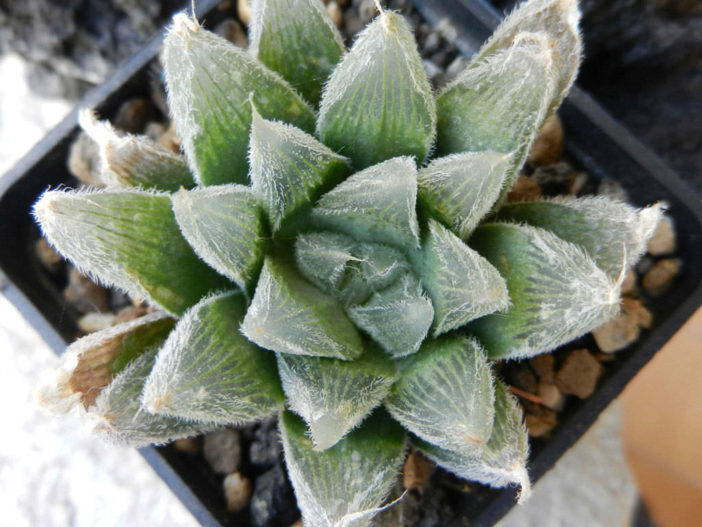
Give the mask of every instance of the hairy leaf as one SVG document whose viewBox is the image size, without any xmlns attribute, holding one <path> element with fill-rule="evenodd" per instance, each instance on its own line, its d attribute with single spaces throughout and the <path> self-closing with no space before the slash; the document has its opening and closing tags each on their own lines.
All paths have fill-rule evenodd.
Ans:
<svg viewBox="0 0 702 527">
<path fill-rule="evenodd" d="M 263 348 L 282 353 L 338 358 L 344 360 L 356 359 L 363 350 L 360 336 L 337 300 L 319 290 L 306 282 L 292 269 L 280 262 L 267 258 L 264 263 L 253 300 L 244 319 L 241 329 L 245 336 Z"/>
<path fill-rule="evenodd" d="M 436 121 L 435 101 L 412 34 L 403 17 L 390 11 L 383 11 L 358 37 L 350 51 L 334 71 L 324 91 L 316 130 L 323 142 L 335 150 L 352 159 L 355 168 L 361 169 L 397 156 L 415 156 L 419 162 L 424 161 L 432 147 L 435 135 Z"/>
<path fill-rule="evenodd" d="M 324 6 L 319 0 L 254 0 L 251 7 L 250 40 L 249 51 L 272 70 L 277 72 L 301 93 L 305 98 L 316 106 L 319 102 L 323 85 L 339 60 L 345 49 L 340 33 L 328 15 Z"/>
<path fill-rule="evenodd" d="M 322 193 L 329 190 L 346 176 L 349 168 L 346 159 L 336 154 L 313 137 L 293 126 L 265 120 L 254 109 L 249 149 L 250 173 L 253 188 L 262 198 L 267 210 L 273 232 L 280 230 L 283 224 L 307 211 Z"/>
<path fill-rule="evenodd" d="M 385 406 L 395 418 L 407 429 L 423 439 L 446 449 L 473 451 L 485 444 L 491 436 L 494 416 L 494 398 L 493 380 L 486 353 L 476 340 L 455 336 L 427 342 L 418 353 L 406 359 L 401 363 L 399 380 L 394 384 L 391 394 L 385 399 Z"/>
<path fill-rule="evenodd" d="M 324 291 L 331 294 L 338 294 L 341 288 L 348 262 L 358 259 L 353 255 L 359 243 L 344 234 L 328 232 L 312 232 L 298 235 L 295 244 L 295 253 L 297 268 L 308 280 Z"/>
<path fill-rule="evenodd" d="M 314 130 L 314 113 L 304 100 L 277 74 L 269 70 L 246 52 L 224 39 L 206 30 L 185 14 L 177 14 L 165 41 L 163 58 L 170 108 L 190 166 L 199 184 L 248 183 L 247 149 L 251 119 L 251 98 L 263 117 L 282 120 L 308 131 Z"/>
<path fill-rule="evenodd" d="M 471 246 L 496 266 L 506 281 L 512 304 L 507 312 L 484 317 L 471 324 L 469 330 L 478 337 L 488 350 L 491 358 L 524 358 L 551 350 L 582 335 L 606 322 L 618 313 L 621 284 L 613 282 L 580 247 L 565 241 L 548 231 L 530 226 L 504 223 L 490 223 L 479 226 L 471 239 Z"/>
<path fill-rule="evenodd" d="M 227 286 L 228 282 L 199 260 L 181 234 L 171 209 L 169 195 L 135 190 L 105 190 L 101 191 L 46 191 L 35 205 L 34 214 L 48 240 L 83 273 L 97 277 L 102 283 L 124 289 L 134 298 L 147 298 L 173 314 L 181 314 L 210 291 Z"/>
<path fill-rule="evenodd" d="M 364 418 L 379 405 L 388 393 L 396 375 L 394 363 L 374 350 L 370 350 L 355 361 L 342 361 L 334 359 L 285 354 L 277 354 L 280 376 L 288 401 L 289 407 L 306 421 L 309 427 L 316 449 L 323 450 L 333 446 L 352 429 L 359 425 Z"/>
<path fill-rule="evenodd" d="M 350 433 L 333 447 L 321 452 L 315 451 L 311 440 L 306 437 L 304 422 L 289 412 L 283 414 L 281 420 L 281 432 L 288 471 L 306 527 L 358 527 L 367 525 L 390 492 L 402 464 L 405 454 L 405 432 L 385 412 L 377 411 L 356 430 Z"/>
<path fill-rule="evenodd" d="M 246 311 L 246 301 L 242 293 L 233 291 L 206 298 L 186 312 L 168 338 L 159 354 L 143 391 L 142 404 L 149 412 L 194 420 L 201 420 L 222 424 L 232 424 L 253 421 L 283 408 L 284 399 L 272 354 L 257 347 L 236 330 L 237 323 L 242 320 Z"/>
<path fill-rule="evenodd" d="M 531 487 L 526 467 L 529 450 L 527 433 L 522 423 L 522 413 L 515 398 L 510 394 L 508 389 L 501 381 L 495 381 L 495 417 L 491 436 L 484 448 L 470 451 L 463 450 L 455 451 L 444 449 L 420 439 L 413 438 L 413 444 L 431 459 L 444 468 L 464 479 L 477 481 L 495 487 L 504 487 L 508 485 L 517 484 L 521 486 L 520 503 L 529 497 Z"/>
<path fill-rule="evenodd" d="M 418 281 L 411 272 L 407 272 L 392 285 L 375 293 L 366 303 L 349 306 L 346 311 L 358 327 L 364 330 L 388 353 L 394 357 L 402 357 L 416 352 L 426 337 L 433 321 L 434 313 L 430 300 L 424 296 Z"/>
<path fill-rule="evenodd" d="M 639 210 L 627 204 L 604 197 L 559 197 L 553 199 L 507 204 L 499 212 L 500 219 L 522 222 L 549 230 L 561 238 L 584 248 L 598 266 L 610 276 L 616 278 L 621 274 L 624 266 L 634 265 L 646 250 L 647 242 L 651 238 L 662 215 L 662 207 L 658 205 Z"/>
<path fill-rule="evenodd" d="M 509 156 L 493 152 L 469 152 L 447 156 L 433 161 L 418 173 L 418 195 L 420 203 L 431 212 L 432 216 L 443 223 L 462 239 L 466 240 L 480 221 L 491 209 L 497 200 L 503 187 L 510 164 Z"/>
<path fill-rule="evenodd" d="M 434 337 L 464 325 L 474 319 L 496 311 L 503 311 L 509 306 L 509 298 L 505 282 L 498 272 L 488 261 L 466 245 L 454 234 L 434 220 L 430 220 L 427 234 L 423 242 L 422 249 L 410 255 L 414 266 L 424 288 L 431 299 L 434 310 Z"/>
<path fill-rule="evenodd" d="M 344 232 L 361 241 L 385 243 L 403 248 L 415 247 L 419 245 L 418 226 L 416 211 L 417 171 L 414 161 L 408 157 L 394 158 L 356 173 L 329 192 L 321 197 L 312 212 L 314 221 L 321 227 Z"/>
<path fill-rule="evenodd" d="M 167 191 L 175 191 L 182 187 L 190 188 L 195 184 L 184 157 L 173 152 L 144 136 L 126 135 L 119 135 L 108 121 L 99 122 L 91 110 L 82 110 L 79 114 L 79 121 L 82 128 L 98 145 L 101 160 L 100 177 L 107 186 L 134 187 L 150 188 Z"/>
<path fill-rule="evenodd" d="M 233 281 L 244 291 L 250 292 L 263 260 L 267 234 L 259 201 L 250 189 L 241 185 L 231 184 L 194 189 L 190 191 L 183 190 L 171 196 L 173 210 L 182 234 L 200 258 L 221 274 Z"/>
</svg>

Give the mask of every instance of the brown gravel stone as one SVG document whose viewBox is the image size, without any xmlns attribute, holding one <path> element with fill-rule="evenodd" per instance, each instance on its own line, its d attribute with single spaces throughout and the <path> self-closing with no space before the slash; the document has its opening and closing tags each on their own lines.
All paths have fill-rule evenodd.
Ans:
<svg viewBox="0 0 702 527">
<path fill-rule="evenodd" d="M 562 409 L 565 399 L 565 398 L 556 385 L 551 383 L 541 382 L 537 388 L 537 394 L 541 399 L 543 405 L 553 410 L 558 411 Z"/>
<path fill-rule="evenodd" d="M 106 290 L 78 272 L 75 268 L 71 267 L 69 271 L 69 284 L 64 290 L 64 297 L 77 309 L 83 313 L 98 311 L 104 312 L 108 310 L 108 295 Z"/>
<path fill-rule="evenodd" d="M 518 387 L 531 393 L 535 393 L 536 391 L 538 382 L 536 376 L 530 369 L 526 368 L 521 368 L 514 376 L 514 383 Z"/>
<path fill-rule="evenodd" d="M 434 470 L 435 464 L 422 455 L 418 451 L 413 450 L 406 459 L 403 471 L 403 485 L 405 489 L 419 489 L 423 488 Z"/>
<path fill-rule="evenodd" d="M 637 278 L 636 272 L 632 269 L 628 269 L 625 276 L 621 289 L 621 293 L 624 295 L 628 294 L 632 294 L 636 292 L 636 288 Z"/>
<path fill-rule="evenodd" d="M 180 149 L 181 141 L 177 135 L 175 129 L 175 125 L 173 121 L 171 121 L 170 125 L 159 139 L 158 143 L 176 153 L 180 153 Z"/>
<path fill-rule="evenodd" d="M 223 428 L 209 433 L 204 436 L 203 451 L 206 460 L 214 471 L 221 474 L 230 474 L 238 471 L 241 460 L 241 449 L 239 432 L 230 428 Z"/>
<path fill-rule="evenodd" d="M 137 97 L 128 100 L 121 104 L 115 116 L 111 121 L 114 127 L 125 132 L 133 134 L 141 134 L 149 120 L 154 117 L 154 109 L 152 103 L 146 98 Z"/>
<path fill-rule="evenodd" d="M 673 279 L 680 270 L 680 263 L 678 259 L 667 258 L 659 261 L 650 268 L 642 278 L 642 285 L 646 292 L 652 296 L 658 296 L 664 293 L 669 287 Z"/>
<path fill-rule="evenodd" d="M 585 349 L 577 349 L 569 353 L 565 360 L 563 365 L 556 374 L 555 383 L 562 393 L 575 395 L 582 399 L 589 397 L 594 392 L 597 381 L 603 370 L 603 368 L 597 359 Z"/>
<path fill-rule="evenodd" d="M 153 308 L 148 307 L 139 305 L 141 306 L 129 306 L 125 307 L 118 312 L 114 320 L 114 325 L 134 320 L 149 313 L 153 311 Z"/>
<path fill-rule="evenodd" d="M 246 33 L 241 25 L 237 20 L 231 18 L 223 21 L 215 27 L 214 32 L 233 43 L 241 48 L 246 49 L 248 46 L 248 41 Z"/>
<path fill-rule="evenodd" d="M 202 444 L 201 437 L 192 437 L 191 438 L 187 438 L 176 440 L 173 443 L 174 448 L 182 452 L 195 453 L 200 451 Z"/>
<path fill-rule="evenodd" d="M 248 26 L 250 22 L 250 18 L 251 16 L 249 0 L 237 0 L 237 14 L 240 21 L 244 24 Z"/>
<path fill-rule="evenodd" d="M 90 312 L 82 316 L 77 323 L 79 330 L 85 333 L 91 333 L 103 330 L 113 325 L 114 323 L 115 315 L 111 313 Z"/>
<path fill-rule="evenodd" d="M 515 202 L 530 201 L 539 198 L 541 195 L 541 189 L 538 183 L 537 183 L 527 176 L 521 174 L 508 194 L 507 201 L 510 202 Z"/>
<path fill-rule="evenodd" d="M 333 0 L 327 3 L 327 12 L 329 16 L 336 26 L 340 29 L 343 25 L 344 19 L 342 10 L 340 6 L 336 1 Z"/>
<path fill-rule="evenodd" d="M 530 360 L 531 366 L 542 381 L 548 383 L 552 383 L 554 379 L 554 358 L 552 354 L 541 354 L 534 357 Z"/>
<path fill-rule="evenodd" d="M 559 119 L 556 115 L 551 115 L 544 123 L 531 148 L 528 158 L 528 162 L 532 165 L 544 166 L 552 164 L 556 162 L 560 159 L 563 148 L 563 128 Z"/>
<path fill-rule="evenodd" d="M 557 413 L 548 409 L 542 409 L 542 411 L 537 414 L 533 414 L 527 413 L 525 416 L 525 423 L 530 436 L 535 438 L 547 436 L 557 424 Z"/>
<path fill-rule="evenodd" d="M 303 527 L 303 523 L 301 519 L 297 520 L 297 521 L 290 525 L 290 527 Z"/>
<path fill-rule="evenodd" d="M 669 216 L 664 215 L 661 219 L 654 234 L 650 240 L 649 240 L 647 249 L 649 254 L 658 256 L 661 255 L 669 254 L 675 251 L 676 245 L 676 239 L 674 226 L 672 220 Z"/>
<path fill-rule="evenodd" d="M 35 254 L 44 268 L 53 273 L 60 271 L 62 264 L 62 258 L 58 252 L 54 250 L 44 238 L 39 238 L 35 244 Z"/>
<path fill-rule="evenodd" d="M 242 477 L 240 473 L 236 472 L 226 476 L 223 483 L 227 506 L 228 511 L 233 512 L 237 512 L 243 509 L 248 505 L 252 491 L 251 481 L 247 478 Z"/>
<path fill-rule="evenodd" d="M 80 132 L 77 138 L 71 145 L 67 162 L 69 170 L 73 176 L 83 183 L 97 187 L 105 186 L 99 176 L 101 165 L 100 153 L 97 144 L 84 132 Z"/>
<path fill-rule="evenodd" d="M 592 332 L 599 349 L 603 352 L 610 353 L 618 351 L 626 347 L 637 340 L 640 334 L 640 328 L 650 328 L 652 321 L 652 316 L 649 310 L 637 299 L 624 297 L 622 301 L 620 314 L 610 321 Z"/>
</svg>

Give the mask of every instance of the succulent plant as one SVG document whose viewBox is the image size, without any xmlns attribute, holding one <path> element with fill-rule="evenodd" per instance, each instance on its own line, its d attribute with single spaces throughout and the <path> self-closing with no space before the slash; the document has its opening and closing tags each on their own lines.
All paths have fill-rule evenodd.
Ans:
<svg viewBox="0 0 702 527">
<path fill-rule="evenodd" d="M 157 308 L 153 314 L 82 338 L 70 347 L 50 397 L 85 410 L 106 438 L 132 444 L 161 443 L 221 426 L 249 422 L 277 412 L 287 466 L 306 526 L 367 525 L 387 498 L 410 443 L 457 476 L 496 486 L 519 484 L 528 494 L 528 443 L 520 409 L 506 386 L 492 374 L 491 360 L 524 358 L 547 352 L 603 324 L 618 312 L 623 273 L 641 254 L 661 215 L 658 205 L 641 210 L 602 197 L 553 199 L 509 204 L 504 201 L 544 120 L 555 112 L 576 76 L 581 53 L 576 0 L 529 0 L 508 17 L 457 78 L 434 96 L 411 31 L 402 16 L 378 6 L 379 14 L 347 50 L 319 0 L 260 0 L 252 2 L 251 47 L 245 51 L 209 32 L 186 14 L 177 15 L 166 37 L 163 57 L 169 102 L 185 156 L 172 153 L 143 137 L 122 135 L 87 111 L 80 114 L 82 126 L 101 148 L 105 189 L 46 191 L 33 210 L 46 237 L 76 268 Z"/>
</svg>

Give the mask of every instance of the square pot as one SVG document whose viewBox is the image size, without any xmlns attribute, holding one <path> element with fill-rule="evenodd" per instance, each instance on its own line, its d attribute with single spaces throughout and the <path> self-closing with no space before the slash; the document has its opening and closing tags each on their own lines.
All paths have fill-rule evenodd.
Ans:
<svg viewBox="0 0 702 527">
<path fill-rule="evenodd" d="M 634 204 L 640 206 L 661 200 L 667 203 L 677 231 L 678 252 L 684 263 L 670 290 L 653 305 L 654 323 L 633 345 L 617 354 L 617 360 L 607 367 L 594 395 L 584 401 L 571 401 L 559 418 L 559 424 L 550 440 L 533 440 L 529 468 L 532 481 L 538 480 L 587 429 L 630 380 L 679 328 L 702 302 L 702 208 L 697 197 L 673 172 L 610 117 L 584 92 L 574 87 L 559 112 L 565 129 L 567 156 L 594 178 L 615 180 L 622 184 Z M 0 182 L 0 286 L 3 292 L 57 353 L 62 353 L 78 332 L 75 319 L 65 313 L 61 287 L 44 272 L 34 253 L 33 246 L 40 234 L 30 213 L 33 202 L 47 187 L 72 181 L 65 164 L 69 148 L 77 133 L 75 110 L 26 155 Z M 167 447 L 139 449 L 142 454 L 203 526 L 242 525 L 247 516 L 227 514 L 220 479 L 201 458 Z M 491 8 L 478 0 L 412 0 L 431 26 L 448 17 L 458 34 L 456 45 L 464 54 L 471 54 L 490 34 L 500 19 Z M 81 107 L 94 107 L 103 115 L 112 116 L 121 102 L 130 97 L 147 95 L 149 66 L 158 53 L 163 38 L 158 36 L 117 70 L 109 81 L 89 93 L 81 103 Z M 468 494 L 455 503 L 455 525 L 469 516 L 471 525 L 493 525 L 514 505 L 516 489 L 486 489 Z M 198 14 L 209 13 L 218 2 L 214 0 L 198 1 Z"/>
</svg>

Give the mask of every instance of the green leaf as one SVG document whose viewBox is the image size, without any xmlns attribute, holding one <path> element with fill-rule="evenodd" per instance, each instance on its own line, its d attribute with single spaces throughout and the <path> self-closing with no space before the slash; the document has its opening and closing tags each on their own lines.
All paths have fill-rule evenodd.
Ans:
<svg viewBox="0 0 702 527">
<path fill-rule="evenodd" d="M 148 411 L 156 414 L 217 423 L 222 425 L 243 423 L 262 418 L 283 408 L 284 399 L 272 354 L 257 347 L 236 330 L 237 323 L 242 320 L 246 311 L 246 301 L 242 293 L 233 291 L 206 298 L 185 313 L 178 323 L 161 350 L 143 391 L 142 404 Z"/>
<path fill-rule="evenodd" d="M 420 203 L 431 212 L 432 217 L 441 221 L 463 240 L 467 239 L 483 217 L 490 211 L 497 200 L 503 187 L 510 164 L 510 157 L 503 154 L 487 152 L 467 152 L 436 159 L 418 173 L 418 195 Z"/>
<path fill-rule="evenodd" d="M 157 190 L 174 191 L 182 187 L 190 188 L 195 184 L 184 157 L 173 152 L 144 136 L 121 135 L 106 121 L 99 122 L 92 110 L 80 110 L 79 121 L 82 128 L 97 144 L 100 152 L 101 166 L 100 177 L 107 186 L 152 188 Z"/>
<path fill-rule="evenodd" d="M 349 306 L 346 311 L 358 327 L 364 330 L 388 353 L 394 357 L 402 357 L 416 352 L 426 337 L 433 321 L 434 313 L 430 300 L 424 296 L 418 281 L 411 272 L 407 272 L 392 285 L 375 293 L 366 303 Z"/>
<path fill-rule="evenodd" d="M 277 72 L 301 93 L 305 98 L 316 106 L 319 102 L 323 85 L 339 60 L 345 49 L 340 33 L 330 18 L 323 4 L 318 0 L 254 0 L 251 5 L 250 42 L 249 51 L 272 70 Z"/>
<path fill-rule="evenodd" d="M 358 242 L 343 234 L 328 232 L 312 232 L 298 235 L 295 244 L 295 254 L 297 267 L 303 276 L 326 293 L 338 295 L 345 277 L 348 262 L 357 260 L 353 253 L 357 248 Z"/>
<path fill-rule="evenodd" d="M 376 411 L 360 428 L 350 433 L 333 447 L 321 452 L 315 451 L 311 440 L 306 436 L 304 422 L 289 412 L 282 413 L 281 428 L 286 463 L 305 527 L 365 527 L 389 494 L 405 456 L 405 432 L 385 412 Z"/>
<path fill-rule="evenodd" d="M 430 220 L 427 234 L 423 242 L 421 250 L 411 254 L 411 260 L 423 286 L 431 300 L 434 310 L 434 337 L 462 326 L 472 320 L 490 313 L 505 310 L 509 304 L 509 298 L 504 280 L 497 271 L 488 261 L 466 245 L 454 234 L 434 220 Z"/>
<path fill-rule="evenodd" d="M 267 121 L 254 108 L 249 149 L 250 174 L 253 190 L 261 196 L 266 207 L 273 232 L 280 230 L 282 226 L 308 211 L 319 196 L 343 180 L 349 169 L 346 159 L 336 154 L 311 136 L 294 127 L 283 123 Z"/>
<path fill-rule="evenodd" d="M 184 14 L 177 14 L 165 40 L 163 58 L 170 108 L 190 166 L 199 184 L 248 183 L 247 151 L 251 118 L 251 97 L 262 116 L 271 119 L 279 119 L 311 132 L 314 128 L 314 112 L 292 87 L 277 74 L 269 70 L 246 52 L 224 39 L 204 29 L 194 20 Z"/>
<path fill-rule="evenodd" d="M 240 329 L 245 336 L 263 348 L 282 353 L 338 358 L 344 360 L 354 359 L 361 355 L 363 348 L 360 336 L 338 302 L 333 298 L 304 281 L 293 269 L 280 262 L 267 258 L 264 263 L 253 300 Z"/>
<path fill-rule="evenodd" d="M 416 213 L 417 171 L 414 161 L 408 157 L 392 159 L 366 169 L 353 175 L 326 194 L 321 197 L 312 212 L 313 220 L 321 227 L 343 232 L 352 236 L 359 241 L 385 243 L 403 248 L 417 247 L 419 243 L 419 230 Z"/>
<path fill-rule="evenodd" d="M 401 363 L 399 380 L 394 384 L 391 394 L 385 399 L 385 406 L 394 418 L 407 429 L 423 439 L 446 449 L 473 451 L 485 444 L 491 436 L 494 416 L 494 399 L 493 379 L 485 352 L 476 340 L 455 336 L 427 342 L 418 353 L 406 359 Z"/>
<path fill-rule="evenodd" d="M 471 246 L 496 266 L 506 281 L 512 305 L 506 313 L 487 316 L 471 324 L 469 331 L 477 336 L 488 350 L 491 358 L 524 358 L 548 351 L 574 339 L 603 324 L 618 313 L 621 284 L 613 282 L 580 247 L 565 241 L 548 231 L 530 226 L 504 223 L 491 223 L 479 226 L 471 239 Z"/>
<path fill-rule="evenodd" d="M 156 354 L 176 322 L 164 313 L 157 312 L 89 335 L 71 344 L 62 356 L 56 384 L 42 393 L 43 403 L 64 411 L 80 405 L 87 422 L 94 426 L 96 432 L 111 442 L 140 446 L 152 443 L 163 443 L 212 429 L 213 425 L 184 421 L 168 417 L 151 415 L 140 408 L 139 397 Z"/>
<path fill-rule="evenodd" d="M 394 363 L 371 349 L 355 361 L 342 361 L 334 359 L 285 354 L 277 354 L 280 377 L 291 409 L 303 418 L 309 426 L 316 450 L 324 450 L 334 445 L 378 406 L 389 392 L 397 374 Z"/>
<path fill-rule="evenodd" d="M 500 25 L 472 60 L 477 62 L 492 54 L 513 44 L 521 32 L 543 33 L 550 38 L 555 51 L 552 58 L 554 63 L 552 69 L 557 77 L 556 92 L 550 106 L 550 113 L 554 112 L 566 96 L 576 77 L 582 57 L 583 45 L 578 26 L 580 21 L 581 15 L 577 0 L 532 0 L 520 4 Z"/>
<path fill-rule="evenodd" d="M 48 240 L 84 274 L 90 274 L 105 284 L 123 289 L 136 299 L 147 298 L 171 313 L 178 315 L 197 302 L 210 291 L 227 286 L 228 282 L 199 260 L 181 234 L 173 214 L 169 195 L 135 190 L 105 190 L 101 191 L 46 191 L 34 207 L 34 214 Z"/>
<path fill-rule="evenodd" d="M 244 291 L 250 292 L 263 260 L 267 235 L 261 207 L 259 201 L 250 188 L 235 184 L 229 184 L 195 189 L 191 191 L 182 190 L 171 196 L 173 210 L 182 234 L 200 258 L 221 274 L 233 281 Z"/>
<path fill-rule="evenodd" d="M 529 496 L 531 487 L 526 467 L 529 450 L 527 433 L 522 423 L 522 413 L 515 398 L 510 394 L 508 389 L 501 381 L 495 381 L 495 417 L 491 436 L 484 448 L 471 451 L 450 451 L 413 437 L 413 444 L 432 460 L 444 468 L 464 479 L 477 481 L 495 487 L 503 487 L 514 484 L 521 485 L 520 502 L 524 502 Z"/>
<path fill-rule="evenodd" d="M 436 110 L 435 101 L 413 36 L 403 17 L 390 11 L 383 11 L 357 38 L 353 46 L 334 71 L 327 84 L 322 99 L 317 127 L 318 135 L 326 145 L 352 159 L 355 168 L 361 169 L 397 156 L 415 156 L 420 163 L 426 159 L 432 147 L 436 131 Z"/>
<path fill-rule="evenodd" d="M 520 33 L 509 48 L 503 49 L 471 63 L 461 74 L 440 93 L 437 99 L 438 123 L 437 150 L 439 155 L 464 152 L 489 151 L 511 154 L 509 167 L 502 190 L 503 195 L 510 189 L 527 156 L 529 149 L 545 118 L 555 94 L 557 78 L 552 67 L 554 51 L 552 41 L 542 34 Z"/>
<path fill-rule="evenodd" d="M 624 264 L 632 267 L 646 250 L 647 242 L 653 235 L 663 212 L 660 204 L 638 210 L 628 204 L 603 197 L 558 197 L 553 199 L 507 204 L 499 212 L 500 219 L 522 222 L 549 230 L 559 237 L 582 247 L 593 259 L 597 265 L 611 277 L 616 278 L 622 273 Z"/>
</svg>

